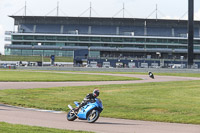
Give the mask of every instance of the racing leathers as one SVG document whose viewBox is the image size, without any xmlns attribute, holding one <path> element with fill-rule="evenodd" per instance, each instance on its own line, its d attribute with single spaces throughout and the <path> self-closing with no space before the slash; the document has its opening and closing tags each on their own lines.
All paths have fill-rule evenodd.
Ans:
<svg viewBox="0 0 200 133">
<path fill-rule="evenodd" d="M 87 94 L 87 95 L 80 104 L 79 107 L 75 108 L 75 111 L 79 111 L 78 110 L 89 102 L 95 102 L 95 98 L 97 97 L 93 96 L 93 93 L 89 93 L 91 94 Z"/>
</svg>

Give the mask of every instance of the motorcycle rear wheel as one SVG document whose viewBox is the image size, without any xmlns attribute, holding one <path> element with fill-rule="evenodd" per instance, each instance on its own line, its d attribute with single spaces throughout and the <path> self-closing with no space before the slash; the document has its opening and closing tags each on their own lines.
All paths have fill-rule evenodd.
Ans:
<svg viewBox="0 0 200 133">
<path fill-rule="evenodd" d="M 99 118 L 100 114 L 98 110 L 92 110 L 89 114 L 87 119 L 89 123 L 93 123 Z"/>
<path fill-rule="evenodd" d="M 73 121 L 77 118 L 73 111 L 69 111 L 67 115 L 67 120 L 69 121 Z"/>
</svg>

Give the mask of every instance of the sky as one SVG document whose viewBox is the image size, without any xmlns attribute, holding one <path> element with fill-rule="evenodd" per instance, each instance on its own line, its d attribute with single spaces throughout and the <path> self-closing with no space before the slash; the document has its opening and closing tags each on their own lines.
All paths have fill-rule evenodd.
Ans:
<svg viewBox="0 0 200 133">
<path fill-rule="evenodd" d="M 188 4 L 188 0 L 0 0 L 0 17 L 1 15 L 0 22 L 0 53 L 4 54 L 4 44 L 10 44 L 10 42 L 4 41 L 5 36 L 5 31 L 14 31 L 14 20 L 7 16 L 14 15 L 25 15 L 24 10 L 25 4 L 26 2 L 26 16 L 53 16 L 57 15 L 56 8 L 59 2 L 59 16 L 82 16 L 84 17 L 89 16 L 89 8 L 91 3 L 92 10 L 91 17 L 123 17 L 122 9 L 124 4 L 125 11 L 124 13 L 124 17 L 133 18 L 156 18 L 156 4 L 158 9 L 157 15 L 159 19 L 187 19 Z M 200 20 L 200 0 L 194 0 L 194 16 L 195 20 Z"/>
</svg>

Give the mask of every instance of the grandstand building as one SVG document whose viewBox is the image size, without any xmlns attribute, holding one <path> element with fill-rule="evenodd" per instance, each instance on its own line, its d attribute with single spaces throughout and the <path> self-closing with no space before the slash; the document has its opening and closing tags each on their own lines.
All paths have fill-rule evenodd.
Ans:
<svg viewBox="0 0 200 133">
<path fill-rule="evenodd" d="M 14 19 L 14 25 L 18 30 L 11 32 L 6 32 L 7 35 L 11 35 L 11 44 L 5 44 L 5 55 L 20 55 L 29 56 L 38 55 L 49 56 L 53 55 L 58 56 L 74 57 L 74 65 L 90 64 L 90 62 L 96 62 L 98 66 L 105 66 L 107 65 L 113 67 L 152 67 L 157 66 L 168 67 L 173 64 L 182 64 L 187 66 L 187 22 L 186 20 L 147 19 L 127 18 L 103 18 L 91 17 L 62 17 L 58 16 L 54 17 L 48 16 L 9 16 Z M 200 66 L 200 40 L 200 21 L 194 21 L 194 59 L 196 66 Z"/>
</svg>

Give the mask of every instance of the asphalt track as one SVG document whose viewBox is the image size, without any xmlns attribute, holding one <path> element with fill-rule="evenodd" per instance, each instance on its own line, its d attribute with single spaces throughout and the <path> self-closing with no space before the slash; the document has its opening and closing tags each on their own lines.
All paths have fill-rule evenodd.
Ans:
<svg viewBox="0 0 200 133">
<path fill-rule="evenodd" d="M 81 86 L 96 85 L 100 85 L 117 84 L 128 84 L 137 83 L 156 82 L 160 82 L 177 81 L 181 81 L 196 80 L 200 80 L 200 78 L 188 77 L 162 76 L 155 76 L 155 79 L 152 79 L 147 76 L 149 75 L 139 75 L 133 74 L 135 75 L 129 74 L 116 74 L 98 73 L 87 73 L 69 72 L 54 72 L 57 73 L 72 73 L 81 74 L 102 75 L 121 76 L 130 77 L 134 77 L 139 78 L 144 80 L 125 81 L 96 81 L 86 82 L 88 81 L 82 82 L 0 82 L 0 90 L 3 89 L 21 89 L 40 88 L 49 88 L 54 87 L 73 86 Z M 46 71 L 40 71 L 43 72 L 48 72 Z"/>
<path fill-rule="evenodd" d="M 200 133 L 200 125 L 184 124 L 171 123 L 155 122 L 144 121 L 119 119 L 107 118 L 100 117 L 94 124 L 90 124 L 85 121 L 76 120 L 72 122 L 67 121 L 65 117 L 67 113 L 30 109 L 21 108 L 10 106 L 0 104 L 0 121 L 17 124 L 22 124 L 27 125 L 47 127 L 65 129 L 76 130 L 91 131 L 101 133 Z M 119 74 L 102 74 L 105 75 L 112 75 L 121 76 L 136 77 L 141 78 L 144 80 L 130 81 L 112 81 L 90 82 L 27 82 L 0 82 L 0 89 L 18 89 L 39 88 L 43 88 L 63 86 L 75 86 L 94 85 L 117 84 L 139 83 L 150 82 L 158 82 L 177 81 L 200 80 L 200 78 L 179 77 L 167 76 L 156 76 L 155 79 L 151 79 L 146 75 L 141 75 Z"/>
</svg>

